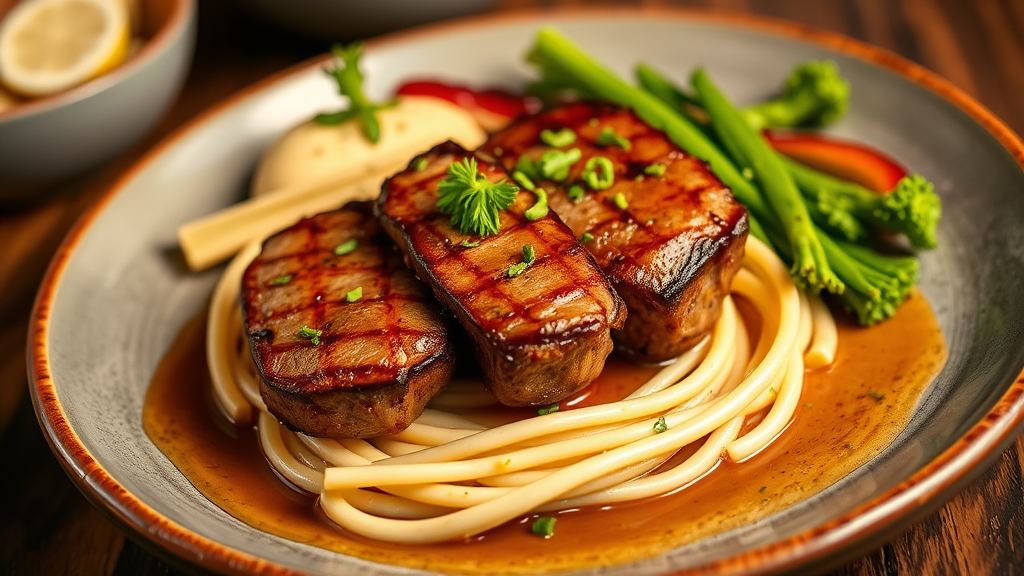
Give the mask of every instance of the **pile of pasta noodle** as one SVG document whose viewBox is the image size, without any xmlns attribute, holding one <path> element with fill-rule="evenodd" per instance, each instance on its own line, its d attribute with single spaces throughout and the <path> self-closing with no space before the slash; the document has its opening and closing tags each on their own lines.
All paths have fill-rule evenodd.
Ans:
<svg viewBox="0 0 1024 576">
<path fill-rule="evenodd" d="M 240 276 L 261 248 L 252 243 L 231 262 L 217 286 L 210 309 L 207 350 L 215 398 L 235 422 L 248 422 L 255 410 L 262 449 L 279 474 L 304 490 L 320 494 L 319 504 L 329 518 L 347 530 L 375 539 L 405 543 L 441 542 L 472 536 L 527 514 L 636 500 L 675 491 L 708 474 L 725 458 L 741 462 L 770 444 L 788 425 L 800 400 L 805 368 L 831 364 L 837 345 L 837 329 L 824 302 L 797 289 L 784 265 L 770 249 L 752 237 L 747 240 L 745 257 L 712 334 L 621 401 L 540 415 L 491 428 L 473 420 L 473 411 L 496 402 L 478 382 L 452 382 L 407 430 L 389 437 L 340 440 L 316 438 L 290 431 L 268 412 L 259 394 L 259 382 L 246 339 L 239 304 Z M 760 334 L 754 343 L 732 297 L 737 295 L 750 303 L 760 318 Z"/>
</svg>

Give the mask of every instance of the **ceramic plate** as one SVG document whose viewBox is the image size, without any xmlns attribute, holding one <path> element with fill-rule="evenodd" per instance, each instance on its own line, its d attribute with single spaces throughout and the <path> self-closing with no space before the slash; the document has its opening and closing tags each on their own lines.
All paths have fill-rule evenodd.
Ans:
<svg viewBox="0 0 1024 576">
<path fill-rule="evenodd" d="M 765 520 L 636 564 L 599 571 L 603 574 L 654 574 L 699 568 L 718 570 L 770 570 L 836 563 L 879 544 L 933 510 L 985 468 L 1013 438 L 1024 411 L 1017 378 L 1024 363 L 1024 239 L 1024 146 L 1004 125 L 948 83 L 892 55 L 838 36 L 760 20 L 669 11 L 578 11 L 490 17 L 422 29 L 370 42 L 365 59 L 370 96 L 383 99 L 405 78 L 433 78 L 480 86 L 521 87 L 530 73 L 521 58 L 539 24 L 552 23 L 623 75 L 642 59 L 682 79 L 696 65 L 708 67 L 727 92 L 742 103 L 770 95 L 794 63 L 810 58 L 835 59 L 854 87 L 849 115 L 831 130 L 834 134 L 874 145 L 934 180 L 945 205 L 939 250 L 922 255 L 922 289 L 941 322 L 951 354 L 948 363 L 930 387 L 907 429 L 879 456 L 824 492 Z M 144 395 L 153 370 L 182 325 L 204 306 L 219 271 L 191 275 L 184 270 L 173 232 L 178 225 L 239 200 L 261 152 L 286 128 L 338 104 L 334 89 L 313 61 L 270 79 L 205 114 L 149 153 L 73 231 L 52 265 L 37 302 L 31 340 L 34 403 L 52 447 L 80 488 L 99 506 L 142 539 L 175 556 L 217 571 L 408 574 L 414 571 L 375 564 L 283 540 L 244 525 L 205 499 L 146 437 L 140 420 Z"/>
</svg>

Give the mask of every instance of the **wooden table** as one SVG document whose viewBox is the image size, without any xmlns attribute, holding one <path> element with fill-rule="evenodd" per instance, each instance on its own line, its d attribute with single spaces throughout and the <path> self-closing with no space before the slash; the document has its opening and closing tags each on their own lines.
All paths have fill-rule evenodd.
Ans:
<svg viewBox="0 0 1024 576">
<path fill-rule="evenodd" d="M 0 453 L 6 454 L 0 494 L 0 574 L 175 574 L 179 571 L 143 550 L 100 514 L 74 488 L 47 447 L 31 409 L 26 392 L 25 345 L 29 306 L 47 263 L 65 232 L 88 206 L 150 146 L 212 104 L 271 73 L 326 50 L 326 43 L 298 38 L 251 17 L 223 0 L 200 2 L 200 31 L 194 67 L 180 100 L 149 137 L 137 147 L 38 206 L 19 209 L 0 208 Z M 986 105 L 1020 134 L 1024 130 L 1024 3 L 1019 0 L 691 0 L 677 4 L 768 15 L 842 33 L 890 49 L 939 73 Z M 994 466 L 938 512 L 882 548 L 838 570 L 835 574 L 946 573 L 974 574 L 1009 573 L 1024 561 L 1024 492 L 1021 487 L 1023 441 L 1019 438 Z M 494 9 L 584 3 L 567 0 L 521 2 L 503 0 Z M 646 5 L 670 2 L 637 2 Z"/>
</svg>

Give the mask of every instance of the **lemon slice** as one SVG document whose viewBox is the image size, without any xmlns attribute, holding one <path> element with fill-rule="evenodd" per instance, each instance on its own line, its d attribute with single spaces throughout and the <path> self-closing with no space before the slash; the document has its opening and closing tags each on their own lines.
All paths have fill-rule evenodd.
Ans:
<svg viewBox="0 0 1024 576">
<path fill-rule="evenodd" d="M 124 0 L 25 0 L 13 8 L 0 25 L 0 81 L 12 91 L 25 96 L 42 96 L 66 90 L 105 73 L 122 62 L 128 53 L 130 34 L 129 18 Z"/>
</svg>

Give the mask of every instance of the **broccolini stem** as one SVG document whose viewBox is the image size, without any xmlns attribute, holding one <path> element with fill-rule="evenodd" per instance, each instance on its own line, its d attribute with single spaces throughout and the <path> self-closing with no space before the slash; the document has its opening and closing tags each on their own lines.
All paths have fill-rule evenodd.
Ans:
<svg viewBox="0 0 1024 576">
<path fill-rule="evenodd" d="M 830 267 L 821 242 L 814 230 L 810 215 L 798 190 L 776 154 L 756 131 L 751 128 L 741 114 L 713 83 L 704 70 L 698 69 L 693 76 L 692 83 L 712 120 L 712 127 L 719 136 L 738 150 L 760 183 L 768 200 L 785 229 L 793 254 L 793 272 L 813 294 L 823 290 L 833 293 L 842 293 L 843 283 Z"/>
</svg>

